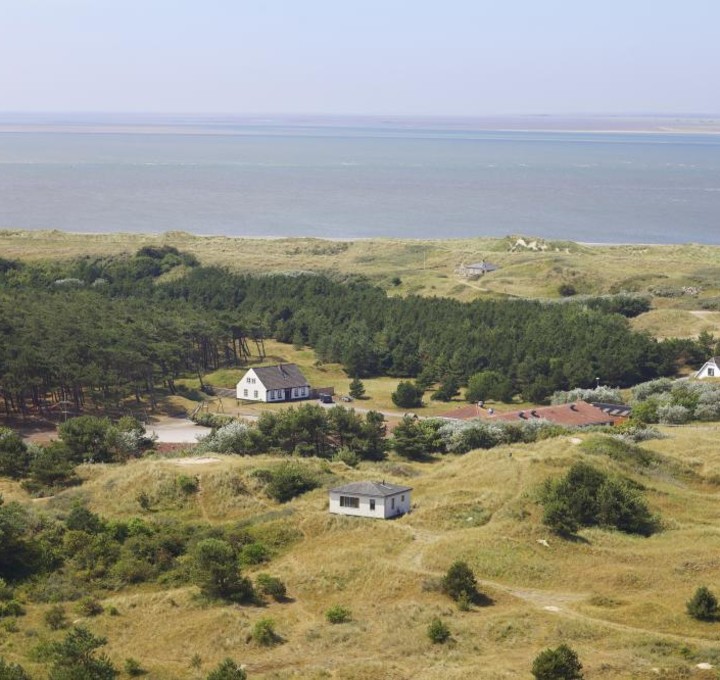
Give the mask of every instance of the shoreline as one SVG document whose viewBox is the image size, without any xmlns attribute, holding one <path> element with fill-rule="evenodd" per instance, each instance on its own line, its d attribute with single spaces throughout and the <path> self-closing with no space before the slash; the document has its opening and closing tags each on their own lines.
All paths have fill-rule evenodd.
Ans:
<svg viewBox="0 0 720 680">
<path fill-rule="evenodd" d="M 322 130 L 340 133 L 344 130 L 357 130 L 351 126 L 305 125 L 290 124 L 284 125 L 253 125 L 239 126 L 234 129 L 217 129 L 212 126 L 176 125 L 101 125 L 84 124 L 70 125 L 44 124 L 0 124 L 0 134 L 66 134 L 89 135 L 154 135 L 252 137 L 262 136 L 285 135 L 288 129 L 293 130 L 300 136 L 312 136 L 313 131 Z M 615 135 L 667 136 L 674 135 L 701 136 L 720 136 L 720 123 L 706 128 L 682 126 L 677 127 L 605 128 L 575 128 L 519 127 L 515 128 L 499 127 L 455 128 L 449 127 L 366 127 L 366 136 L 394 134 L 411 137 L 414 133 L 423 135 L 462 134 L 472 135 L 491 134 L 551 134 L 566 135 L 577 134 L 610 136 Z"/>
<path fill-rule="evenodd" d="M 347 243 L 358 242 L 396 242 L 437 244 L 441 243 L 485 240 L 498 241 L 515 238 L 546 243 L 558 242 L 569 243 L 588 248 L 653 247 L 664 248 L 697 246 L 713 248 L 720 246 L 720 244 L 706 244 L 688 241 L 675 243 L 669 242 L 659 243 L 637 242 L 595 242 L 579 241 L 563 238 L 550 238 L 520 234 L 509 234 L 502 236 L 483 236 L 434 239 L 403 238 L 390 236 L 354 237 L 332 237 L 305 235 L 299 236 L 278 235 L 250 236 L 219 234 L 197 234 L 181 231 L 147 232 L 126 232 L 118 231 L 96 232 L 78 232 L 59 229 L 24 229 L 0 227 L 0 239 L 9 238 L 33 238 L 35 234 L 39 238 L 47 238 L 57 234 L 61 236 L 102 238 L 107 237 L 121 237 L 163 239 L 226 239 L 236 241 L 317 241 Z"/>
</svg>

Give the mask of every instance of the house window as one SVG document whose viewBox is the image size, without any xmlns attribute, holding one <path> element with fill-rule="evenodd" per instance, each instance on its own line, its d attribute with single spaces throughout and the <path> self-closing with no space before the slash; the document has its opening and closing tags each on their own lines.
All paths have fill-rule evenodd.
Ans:
<svg viewBox="0 0 720 680">
<path fill-rule="evenodd" d="M 401 502 L 404 502 L 405 498 L 404 500 L 404 495 L 401 495 Z"/>
<path fill-rule="evenodd" d="M 244 389 L 243 392 L 243 396 L 247 397 L 248 395 L 248 389 Z"/>
<path fill-rule="evenodd" d="M 375 499 L 370 499 L 369 503 L 369 507 L 370 511 L 375 511 L 376 503 Z"/>
<path fill-rule="evenodd" d="M 708 368 L 707 372 L 709 377 L 714 377 L 715 373 L 715 372 L 714 368 Z"/>
<path fill-rule="evenodd" d="M 254 390 L 253 395 L 254 393 L 254 398 L 258 398 L 258 391 L 256 390 Z"/>
<path fill-rule="evenodd" d="M 356 497 L 340 496 L 340 507 L 355 508 L 355 509 L 359 508 L 359 498 Z"/>
<path fill-rule="evenodd" d="M 395 507 L 395 498 L 392 498 L 391 501 L 391 508 L 394 509 Z"/>
</svg>

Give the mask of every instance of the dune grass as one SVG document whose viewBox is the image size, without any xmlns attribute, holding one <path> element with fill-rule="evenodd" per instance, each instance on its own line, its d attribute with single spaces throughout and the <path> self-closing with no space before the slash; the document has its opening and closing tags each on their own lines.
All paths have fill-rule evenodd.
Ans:
<svg viewBox="0 0 720 680">
<path fill-rule="evenodd" d="M 685 603 L 698 585 L 720 587 L 720 534 L 717 530 L 716 430 L 685 427 L 667 429 L 668 438 L 643 444 L 675 464 L 647 471 L 597 455 L 588 455 L 574 438 L 553 439 L 527 446 L 517 445 L 415 464 L 396 459 L 349 468 L 343 464 L 308 460 L 327 484 L 282 506 L 264 496 L 250 472 L 277 461 L 269 457 L 212 456 L 214 461 L 188 466 L 186 459 L 144 459 L 124 465 L 82 466 L 83 485 L 35 505 L 51 513 L 65 510 L 79 494 L 93 510 L 113 519 L 140 515 L 136 497 L 140 490 L 162 497 L 162 489 L 179 474 L 197 475 L 201 490 L 190 499 L 159 502 L 148 515 L 196 522 L 247 523 L 264 536 L 284 536 L 270 564 L 251 569 L 275 574 L 287 584 L 290 601 L 261 608 L 203 604 L 193 587 L 135 587 L 105 595 L 104 605 L 117 607 L 121 616 L 103 615 L 87 622 L 94 631 L 109 637 L 108 654 L 120 663 L 128 656 L 140 659 L 154 679 L 201 678 L 226 655 L 246 664 L 250 678 L 305 678 L 527 678 L 533 657 L 543 648 L 567 642 L 577 650 L 590 678 L 634 678 L 669 677 L 716 677 L 693 668 L 699 662 L 720 662 L 720 624 L 699 623 L 685 615 Z M 573 461 L 583 459 L 607 471 L 628 475 L 644 486 L 651 509 L 662 517 L 662 530 L 648 539 L 597 529 L 583 530 L 577 542 L 556 538 L 541 524 L 536 492 L 545 478 L 562 474 Z M 347 481 L 380 478 L 413 486 L 413 513 L 389 522 L 328 515 L 326 486 Z M 436 588 L 437 579 L 458 558 L 469 562 L 492 605 L 463 613 Z M 33 669 L 26 652 L 40 639 L 59 637 L 40 623 L 46 605 L 30 605 L 17 633 L 0 634 L 0 653 Z M 284 641 L 271 649 L 247 642 L 254 622 L 270 615 Z M 447 645 L 432 645 L 425 633 L 429 621 L 438 615 L 449 625 L 453 641 Z M 323 612 L 337 604 L 352 610 L 352 622 L 334 626 L 327 623 Z M 194 653 L 202 658 L 200 671 L 189 667 Z M 675 475 L 672 470 L 690 468 L 695 475 Z"/>
<path fill-rule="evenodd" d="M 146 245 L 169 244 L 197 255 L 204 264 L 216 264 L 251 273 L 314 271 L 341 275 L 361 275 L 395 295 L 443 295 L 467 300 L 479 297 L 504 297 L 557 298 L 560 284 L 570 284 L 581 294 L 602 294 L 622 292 L 674 291 L 675 296 L 660 298 L 662 304 L 688 309 L 700 309 L 701 300 L 720 297 L 720 248 L 704 245 L 648 246 L 644 245 L 586 246 L 573 243 L 523 239 L 517 237 L 438 240 L 367 239 L 352 241 L 332 241 L 309 238 L 257 239 L 193 235 L 181 232 L 158 234 L 74 234 L 58 231 L 0 230 L 0 250 L 4 257 L 27 260 L 62 259 L 86 255 L 95 256 L 131 253 Z M 475 281 L 468 281 L 456 275 L 457 266 L 486 259 L 500 266 L 500 270 Z M 681 292 L 683 287 L 697 288 L 697 296 Z"/>
</svg>

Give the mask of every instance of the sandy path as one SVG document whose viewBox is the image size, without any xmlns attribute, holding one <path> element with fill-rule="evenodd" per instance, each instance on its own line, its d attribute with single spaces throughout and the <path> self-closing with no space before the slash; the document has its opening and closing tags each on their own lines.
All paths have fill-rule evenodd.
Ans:
<svg viewBox="0 0 720 680">
<path fill-rule="evenodd" d="M 163 418 L 147 424 L 147 434 L 156 436 L 158 442 L 165 443 L 197 443 L 198 436 L 205 436 L 212 432 L 210 428 L 197 425 L 188 419 L 170 418 Z"/>
</svg>

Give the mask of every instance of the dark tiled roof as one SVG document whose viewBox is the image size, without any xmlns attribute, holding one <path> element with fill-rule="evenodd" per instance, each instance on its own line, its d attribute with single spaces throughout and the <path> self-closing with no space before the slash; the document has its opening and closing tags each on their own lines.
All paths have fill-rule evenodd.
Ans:
<svg viewBox="0 0 720 680">
<path fill-rule="evenodd" d="M 350 483 L 330 490 L 332 492 L 337 493 L 367 496 L 384 497 L 411 491 L 411 487 L 396 485 L 384 482 L 363 481 Z"/>
<path fill-rule="evenodd" d="M 308 385 L 309 383 L 295 364 L 281 364 L 281 365 L 253 368 L 254 372 L 266 389 L 284 389 Z"/>
</svg>

